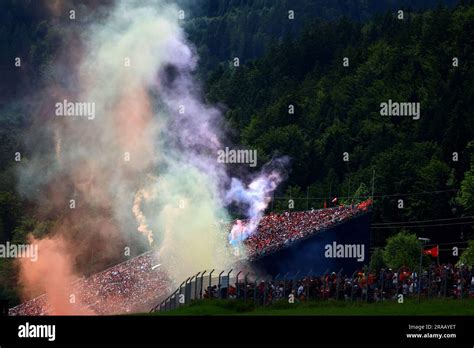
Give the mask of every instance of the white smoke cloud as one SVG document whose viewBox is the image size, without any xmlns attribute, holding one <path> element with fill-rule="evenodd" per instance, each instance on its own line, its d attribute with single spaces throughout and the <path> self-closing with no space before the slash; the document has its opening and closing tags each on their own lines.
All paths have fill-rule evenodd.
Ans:
<svg viewBox="0 0 474 348">
<path fill-rule="evenodd" d="M 272 198 L 271 196 L 280 183 L 285 179 L 286 172 L 284 170 L 288 163 L 288 157 L 282 157 L 271 162 L 264 167 L 257 177 L 253 179 L 247 187 L 238 179 L 232 177 L 231 186 L 226 195 L 226 203 L 229 204 L 235 202 L 243 205 L 247 207 L 246 214 L 248 221 L 244 224 L 239 220 L 235 223 L 229 235 L 229 240 L 232 245 L 236 245 L 250 236 L 255 233 L 259 223 Z"/>
</svg>

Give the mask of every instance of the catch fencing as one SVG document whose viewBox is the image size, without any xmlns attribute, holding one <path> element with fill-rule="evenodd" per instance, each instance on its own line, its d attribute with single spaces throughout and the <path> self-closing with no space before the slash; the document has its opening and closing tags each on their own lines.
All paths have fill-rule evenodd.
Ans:
<svg viewBox="0 0 474 348">
<path fill-rule="evenodd" d="M 163 301 L 151 309 L 151 312 L 172 310 L 196 300 L 205 299 L 222 299 L 251 301 L 255 305 L 269 305 L 282 300 L 293 302 L 315 300 L 364 301 L 368 302 L 391 301 L 402 301 L 406 298 L 418 298 L 418 300 L 429 298 L 456 298 L 460 299 L 474 297 L 474 267 L 461 267 L 437 266 L 424 269 L 419 277 L 419 273 L 411 271 L 403 267 L 397 270 L 383 269 L 377 272 L 369 272 L 366 268 L 355 272 L 351 275 L 344 274 L 342 269 L 337 272 L 326 271 L 323 275 L 303 274 L 297 273 L 272 276 L 261 276 L 247 272 L 222 271 L 218 274 L 213 270 L 200 272 L 188 278 L 169 296 Z"/>
</svg>

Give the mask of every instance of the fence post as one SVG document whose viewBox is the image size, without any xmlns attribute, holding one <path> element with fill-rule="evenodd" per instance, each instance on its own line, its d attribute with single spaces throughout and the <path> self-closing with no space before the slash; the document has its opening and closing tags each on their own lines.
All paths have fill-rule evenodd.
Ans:
<svg viewBox="0 0 474 348">
<path fill-rule="evenodd" d="M 298 291 L 297 282 L 297 277 L 300 272 L 299 269 L 295 274 L 294 278 L 293 279 L 293 284 L 294 294 L 296 298 L 297 296 L 297 289 Z"/>
<path fill-rule="evenodd" d="M 365 283 L 366 289 L 366 302 L 369 302 L 369 286 L 368 282 L 369 276 L 369 271 L 368 267 L 364 266 Z"/>
<path fill-rule="evenodd" d="M 242 272 L 243 271 L 239 271 L 236 276 L 236 281 L 235 283 L 236 287 L 237 299 L 241 298 L 240 297 L 240 286 L 238 280 L 239 282 L 239 276 Z"/>
<path fill-rule="evenodd" d="M 165 307 L 166 310 L 169 310 L 170 308 L 170 298 L 169 296 L 166 300 Z"/>
<path fill-rule="evenodd" d="M 195 276 L 195 284 L 194 299 L 197 299 L 198 298 L 197 293 L 197 287 L 198 277 L 201 273 L 202 272 L 198 272 Z"/>
<path fill-rule="evenodd" d="M 185 302 L 188 303 L 190 302 L 191 298 L 191 292 L 190 290 L 192 281 L 192 277 L 190 277 L 186 280 L 185 289 Z"/>
<path fill-rule="evenodd" d="M 160 305 L 160 311 L 162 306 L 163 307 L 163 311 L 166 311 L 166 298 L 165 301 L 164 299 Z"/>
<path fill-rule="evenodd" d="M 310 293 L 309 290 L 311 282 L 312 282 L 311 277 L 312 273 L 312 269 L 311 268 L 307 275 L 307 280 L 308 282 L 306 288 L 306 297 L 309 301 L 310 297 Z"/>
<path fill-rule="evenodd" d="M 421 300 L 421 291 L 422 283 L 421 285 L 422 280 L 422 276 L 423 272 L 422 269 L 423 253 L 423 249 L 424 251 L 423 245 L 420 252 L 419 270 L 418 287 L 418 302 L 422 301 Z"/>
<path fill-rule="evenodd" d="M 254 297 L 253 295 L 254 301 L 255 306 L 256 304 L 256 300 L 257 288 L 257 284 L 259 277 L 256 277 L 255 281 L 254 282 Z"/>
<path fill-rule="evenodd" d="M 208 288 L 209 290 L 211 286 L 212 274 L 214 271 L 214 269 L 212 269 L 209 275 L 209 281 Z"/>
<path fill-rule="evenodd" d="M 231 282 L 230 284 L 230 275 L 233 270 L 232 268 L 227 274 L 227 280 L 228 282 L 226 294 L 226 298 L 228 298 L 228 295 L 230 294 L 228 294 Z"/>
<path fill-rule="evenodd" d="M 383 303 L 384 299 L 384 287 L 385 273 L 385 269 L 382 269 L 381 276 L 381 300 Z"/>
<path fill-rule="evenodd" d="M 195 276 L 192 276 L 189 281 L 189 285 L 187 291 L 188 291 L 188 295 L 190 302 L 192 299 L 192 284 L 194 277 Z"/>
<path fill-rule="evenodd" d="M 432 280 L 431 277 L 432 279 L 431 265 L 428 269 L 428 292 L 427 296 L 429 300 L 431 297 L 432 284 Z"/>
<path fill-rule="evenodd" d="M 170 297 L 170 310 L 174 309 L 173 307 L 174 297 L 175 293 L 173 293 Z"/>
<path fill-rule="evenodd" d="M 247 296 L 247 278 L 249 274 L 249 273 L 248 271 L 245 275 L 244 280 L 244 299 L 246 302 Z"/>
<path fill-rule="evenodd" d="M 340 282 L 340 275 L 343 270 L 343 268 L 341 268 L 337 274 L 336 277 L 336 292 L 335 297 L 337 301 L 339 298 Z"/>
<path fill-rule="evenodd" d="M 266 306 L 267 294 L 268 281 L 264 281 L 264 287 L 263 302 L 263 306 Z"/>
<path fill-rule="evenodd" d="M 444 279 L 443 288 L 444 288 L 443 290 L 444 296 L 446 299 L 447 293 L 447 272 L 445 268 L 443 274 Z"/>
<path fill-rule="evenodd" d="M 203 278 L 205 274 L 207 271 L 208 270 L 204 270 L 204 272 L 202 272 L 201 276 L 200 289 L 199 298 L 202 299 L 203 282 Z"/>
<path fill-rule="evenodd" d="M 283 282 L 284 280 L 284 285 L 283 298 L 286 298 L 287 284 L 287 279 L 289 272 L 287 272 L 284 276 Z"/>
<path fill-rule="evenodd" d="M 326 293 L 327 283 L 326 276 L 329 271 L 329 269 L 327 269 L 324 274 L 323 277 L 323 300 L 326 295 Z"/>
<path fill-rule="evenodd" d="M 354 285 L 354 278 L 355 274 L 359 271 L 356 270 L 352 275 L 351 282 L 351 302 L 353 301 L 353 297 Z"/>
<path fill-rule="evenodd" d="M 399 268 L 397 272 L 397 278 L 396 291 L 395 289 L 396 293 L 396 298 L 398 298 L 398 291 L 400 283 L 400 281 L 401 269 L 405 266 L 403 266 Z M 402 290 L 403 293 L 403 283 L 401 288 Z M 414 283 L 417 284 L 418 282 L 418 278 L 417 281 Z M 413 277 L 413 273 L 412 271 L 412 275 Z"/>
<path fill-rule="evenodd" d="M 273 283 L 274 281 L 274 286 L 275 290 L 273 294 L 272 295 L 272 304 L 277 298 L 277 296 L 276 296 L 279 291 L 279 286 L 277 282 L 279 277 L 280 277 L 280 273 L 278 273 L 272 281 Z"/>
<path fill-rule="evenodd" d="M 218 298 L 221 298 L 221 276 L 224 272 L 225 271 L 221 271 L 219 274 L 218 279 Z"/>
<path fill-rule="evenodd" d="M 177 308 L 177 304 L 178 296 L 177 298 L 178 289 L 174 292 L 173 296 L 174 295 L 173 305 L 173 309 L 176 309 Z"/>
<path fill-rule="evenodd" d="M 182 287 L 184 283 L 185 285 L 185 282 L 182 282 L 179 287 L 179 298 L 181 297 L 182 291 Z M 178 304 L 181 305 L 181 302 L 180 304 L 178 300 Z"/>
</svg>

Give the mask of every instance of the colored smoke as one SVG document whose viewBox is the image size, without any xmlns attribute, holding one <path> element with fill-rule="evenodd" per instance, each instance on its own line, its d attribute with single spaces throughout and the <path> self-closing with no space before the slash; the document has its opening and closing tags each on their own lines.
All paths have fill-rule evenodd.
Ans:
<svg viewBox="0 0 474 348">
<path fill-rule="evenodd" d="M 238 179 L 232 177 L 231 186 L 226 195 L 226 202 L 229 204 L 234 202 L 247 207 L 245 212 L 248 219 L 244 224 L 239 219 L 235 222 L 229 235 L 229 240 L 232 245 L 236 245 L 250 236 L 255 233 L 259 223 L 272 198 L 273 193 L 277 187 L 285 178 L 285 168 L 288 164 L 289 159 L 286 157 L 282 157 L 271 162 L 265 165 L 259 175 L 251 181 L 247 187 Z"/>
<path fill-rule="evenodd" d="M 217 151 L 223 148 L 223 119 L 219 110 L 204 103 L 198 86 L 192 79 L 198 60 L 179 23 L 177 7 L 158 1 L 142 6 L 125 1 L 112 8 L 98 9 L 79 25 L 64 28 L 64 47 L 53 62 L 47 86 L 35 95 L 32 116 L 34 120 L 25 145 L 28 160 L 20 165 L 18 190 L 26 198 L 37 203 L 39 216 L 53 220 L 55 224 L 46 238 L 37 242 L 41 245 L 37 268 L 20 267 L 20 281 L 25 299 L 44 292 L 55 313 L 83 313 L 82 309 L 65 305 L 71 281 L 84 275 L 92 253 L 96 262 L 107 264 L 122 257 L 124 246 L 133 247 L 138 237 L 158 250 L 161 267 L 176 283 L 204 269 L 229 269 L 237 261 L 229 250 L 228 234 L 219 228 L 217 221 L 230 220 L 226 206 L 234 202 L 244 205 L 249 222 L 242 236 L 248 236 L 254 232 L 269 202 L 272 193 L 284 178 L 285 160 L 276 160 L 262 170 L 247 187 L 238 179 L 228 177 L 225 165 L 217 162 Z M 72 102 L 95 102 L 95 118 L 55 116 L 54 105 L 66 99 Z"/>
</svg>

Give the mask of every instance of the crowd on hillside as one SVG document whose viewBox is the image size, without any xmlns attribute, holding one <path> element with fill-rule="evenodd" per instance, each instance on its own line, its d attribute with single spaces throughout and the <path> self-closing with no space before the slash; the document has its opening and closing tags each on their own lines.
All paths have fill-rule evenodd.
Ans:
<svg viewBox="0 0 474 348">
<path fill-rule="evenodd" d="M 257 258 L 267 254 L 284 248 L 296 241 L 307 237 L 315 232 L 325 229 L 349 219 L 362 212 L 367 210 L 371 203 L 371 199 L 356 205 L 342 205 L 334 208 L 308 211 L 286 212 L 282 214 L 275 214 L 271 213 L 263 217 L 260 222 L 256 232 L 244 241 L 249 258 Z"/>
<path fill-rule="evenodd" d="M 296 301 L 303 301 L 309 299 L 318 299 L 322 300 L 332 298 L 342 300 L 360 300 L 369 301 L 396 300 L 401 293 L 404 297 L 418 296 L 418 276 L 416 271 L 411 271 L 407 267 L 403 267 L 398 270 L 382 269 L 377 272 L 365 272 L 361 270 L 349 275 L 331 273 L 320 276 L 306 277 L 295 281 L 291 279 L 282 280 L 259 281 L 257 284 L 249 280 L 246 284 L 242 279 L 236 284 L 221 292 L 215 291 L 206 294 L 213 294 L 224 293 L 224 297 L 231 298 L 254 299 L 261 304 L 267 304 L 282 299 L 288 299 L 291 293 Z M 433 298 L 447 297 L 458 298 L 474 297 L 474 267 L 469 268 L 465 266 L 457 267 L 451 264 L 438 265 L 434 264 L 424 270 L 421 279 L 421 296 Z"/>
<path fill-rule="evenodd" d="M 158 301 L 171 290 L 169 282 L 165 274 L 158 267 L 153 270 L 153 254 L 148 252 L 123 263 L 114 266 L 90 277 L 81 279 L 71 284 L 71 293 L 75 295 L 75 303 L 79 304 L 85 314 L 111 314 L 124 313 L 143 310 L 148 310 L 150 306 Z M 48 304 L 46 295 L 42 295 L 9 310 L 9 315 L 47 315 L 55 312 Z"/>
<path fill-rule="evenodd" d="M 89 277 L 80 279 L 71 284 L 71 293 L 75 294 L 75 303 L 83 308 L 87 314 L 109 314 L 124 313 L 149 309 L 150 304 L 154 304 L 173 290 L 169 287 L 171 283 L 164 272 L 158 267 L 153 267 L 153 252 L 148 252 Z M 281 214 L 270 214 L 263 217 L 255 234 L 243 242 L 248 250 L 248 257 L 252 259 L 285 247 L 297 240 L 308 236 L 314 232 L 334 225 L 350 218 L 367 208 L 371 202 L 367 201 L 358 205 L 339 206 L 329 209 L 298 212 L 289 212 Z M 57 312 L 49 306 L 46 295 L 42 295 L 9 310 L 9 315 L 46 315 Z M 227 233 L 232 225 L 229 223 Z M 63 298 L 63 302 L 69 300 Z"/>
</svg>

